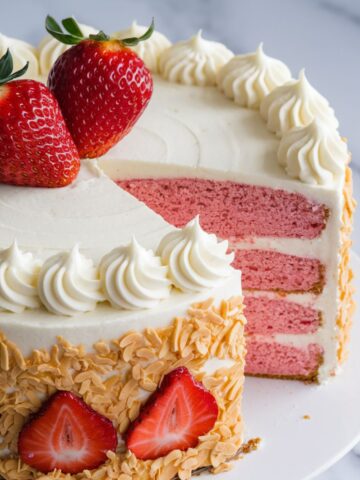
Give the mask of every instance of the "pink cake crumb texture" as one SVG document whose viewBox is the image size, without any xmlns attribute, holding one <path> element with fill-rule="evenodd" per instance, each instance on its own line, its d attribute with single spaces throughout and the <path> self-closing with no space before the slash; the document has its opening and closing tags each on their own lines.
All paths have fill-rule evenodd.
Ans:
<svg viewBox="0 0 360 480">
<path fill-rule="evenodd" d="M 311 201 L 301 194 L 288 192 L 278 189 L 240 184 L 230 181 L 218 181 L 201 179 L 181 178 L 172 179 L 136 179 L 122 180 L 117 182 L 121 187 L 146 204 L 170 223 L 178 227 L 182 227 L 200 213 L 202 226 L 206 231 L 214 233 L 223 238 L 240 239 L 253 236 L 265 237 L 263 236 L 313 239 L 319 236 L 325 227 L 328 214 L 326 206 Z"/>
<path fill-rule="evenodd" d="M 272 299 L 262 296 L 257 296 L 245 295 L 244 301 L 246 308 L 245 312 L 247 320 L 246 331 L 247 334 L 252 334 L 271 335 L 275 333 L 290 334 L 298 334 L 315 333 L 320 326 L 321 322 L 320 313 L 313 308 L 283 299 Z"/>
<path fill-rule="evenodd" d="M 321 293 L 324 281 L 324 269 L 319 260 L 280 253 L 275 251 L 260 250 L 256 249 L 248 250 L 237 249 L 235 253 L 234 267 L 242 271 L 242 284 L 244 289 L 271 291 L 296 292 L 308 292 Z"/>
<path fill-rule="evenodd" d="M 322 362 L 323 356 L 323 348 L 319 345 L 314 343 L 302 348 L 289 345 L 283 345 L 275 342 L 261 341 L 247 337 L 247 345 L 246 366 L 245 370 L 246 374 L 264 376 L 293 378 L 303 380 L 307 379 L 312 380 L 316 379 L 318 369 Z"/>
</svg>

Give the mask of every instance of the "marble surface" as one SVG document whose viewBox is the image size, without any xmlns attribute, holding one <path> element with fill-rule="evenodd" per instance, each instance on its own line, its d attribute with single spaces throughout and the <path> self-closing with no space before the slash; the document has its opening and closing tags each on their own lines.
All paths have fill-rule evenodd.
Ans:
<svg viewBox="0 0 360 480">
<path fill-rule="evenodd" d="M 285 61 L 295 76 L 304 65 L 308 78 L 330 101 L 335 110 L 341 126 L 340 133 L 348 138 L 353 157 L 355 197 L 360 190 L 360 136 L 359 132 L 360 92 L 359 80 L 360 72 L 359 52 L 360 44 L 360 0 L 221 0 L 101 0 L 18 0 L 14 1 L 0 0 L 1 7 L 0 32 L 19 37 L 37 44 L 43 35 L 43 20 L 48 12 L 59 19 L 72 14 L 80 21 L 109 32 L 121 29 L 135 19 L 147 25 L 155 17 L 157 28 L 174 41 L 187 37 L 202 27 L 205 37 L 223 42 L 235 52 L 253 51 L 262 40 L 268 53 Z M 354 451 L 348 454 L 334 466 L 317 478 L 317 480 L 360 480 L 360 447 L 357 456 Z M 360 254 L 360 229 L 356 227 L 354 237 L 354 248 Z M 360 218 L 360 208 L 355 217 Z"/>
</svg>

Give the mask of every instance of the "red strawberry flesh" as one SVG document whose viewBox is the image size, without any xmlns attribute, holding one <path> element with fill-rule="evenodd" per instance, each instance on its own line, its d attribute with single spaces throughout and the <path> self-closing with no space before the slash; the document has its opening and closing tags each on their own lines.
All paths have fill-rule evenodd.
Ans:
<svg viewBox="0 0 360 480">
<path fill-rule="evenodd" d="M 218 416 L 218 407 L 214 397 L 201 383 L 196 381 L 186 367 L 179 367 L 166 375 L 157 391 L 151 396 L 142 409 L 138 417 L 130 426 L 126 434 L 126 440 L 127 448 L 134 453 L 137 458 L 145 460 L 161 457 L 176 449 L 184 450 L 197 446 L 200 436 L 206 434 L 213 428 Z"/>
<path fill-rule="evenodd" d="M 64 473 L 76 474 L 86 469 L 90 470 L 96 468 L 106 461 L 108 450 L 115 451 L 117 446 L 117 433 L 110 420 L 96 412 L 80 398 L 70 392 L 60 391 L 52 396 L 41 409 L 23 428 L 19 436 L 18 445 L 19 455 L 23 462 L 43 473 L 48 473 L 57 468 Z"/>
<path fill-rule="evenodd" d="M 31 80 L 14 80 L 0 87 L 0 182 L 4 183 L 37 187 L 62 187 L 72 182 L 77 175 L 80 167 L 79 154 L 68 130 L 56 99 L 46 86 L 39 82 Z"/>
</svg>

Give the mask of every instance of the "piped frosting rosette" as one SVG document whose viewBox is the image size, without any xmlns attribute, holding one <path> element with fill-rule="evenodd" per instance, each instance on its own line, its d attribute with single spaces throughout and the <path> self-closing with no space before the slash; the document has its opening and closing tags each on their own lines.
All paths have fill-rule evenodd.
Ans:
<svg viewBox="0 0 360 480">
<path fill-rule="evenodd" d="M 276 88 L 261 101 L 260 111 L 267 124 L 268 129 L 280 136 L 295 127 L 300 127 L 309 124 L 315 117 L 333 129 L 337 129 L 338 123 L 333 110 L 326 99 L 315 89 L 311 86 L 306 77 L 304 70 L 301 70 L 298 80 L 291 80 L 283 85 Z"/>
<path fill-rule="evenodd" d="M 163 263 L 169 266 L 169 277 L 174 286 L 183 291 L 188 292 L 198 292 L 215 286 L 223 279 L 229 276 L 231 272 L 231 264 L 234 258 L 234 253 L 227 254 L 228 242 L 224 241 L 219 242 L 214 234 L 208 234 L 201 228 L 198 216 L 181 229 L 174 231 L 164 237 L 159 246 L 157 252 L 161 257 Z"/>
<path fill-rule="evenodd" d="M 97 302 L 104 300 L 104 296 L 101 291 L 99 275 L 97 270 L 94 266 L 92 260 L 87 258 L 80 253 L 78 244 L 69 252 L 61 253 L 49 258 L 44 264 L 41 270 L 38 283 L 39 293 L 42 303 L 50 312 L 60 315 L 66 315 L 70 316 L 94 310 L 96 307 Z"/>
<path fill-rule="evenodd" d="M 277 87 L 283 84 L 291 79 L 291 73 L 287 66 L 282 62 L 265 54 L 262 42 L 254 53 L 239 55 L 235 56 L 220 70 L 217 76 L 217 82 L 220 89 L 224 92 L 227 97 L 232 99 L 241 106 L 255 109 L 259 108 L 262 99 Z"/>
<path fill-rule="evenodd" d="M 303 127 L 297 127 L 284 134 L 279 145 L 278 156 L 278 161 L 285 169 L 288 175 L 294 178 L 298 178 L 303 182 L 310 184 L 330 185 L 338 178 L 343 175 L 349 156 L 347 145 L 336 130 L 323 123 L 319 119 L 315 119 L 310 123 Z"/>
<path fill-rule="evenodd" d="M 162 76 L 167 80 L 184 84 L 204 86 L 209 85 L 216 85 L 216 76 L 221 67 L 229 61 L 233 57 L 233 53 L 222 44 L 217 42 L 210 41 L 203 39 L 201 30 L 188 40 L 179 42 L 164 51 L 160 57 L 159 62 L 159 69 Z"/>
<path fill-rule="evenodd" d="M 169 297 L 171 289 L 171 284 L 167 277 L 168 268 L 161 263 L 161 259 L 150 250 L 143 248 L 134 237 L 128 245 L 118 247 L 113 250 L 103 258 L 100 264 L 100 269 L 101 283 L 107 299 L 114 308 L 123 309 L 134 309 L 151 308 L 157 305 L 160 301 Z"/>
<path fill-rule="evenodd" d="M 40 306 L 37 289 L 37 279 L 40 268 L 40 262 L 34 259 L 32 253 L 23 253 L 19 248 L 15 241 L 8 249 L 0 251 L 0 310 L 3 310 L 15 313 L 21 313 L 27 308 L 34 309 Z"/>
<path fill-rule="evenodd" d="M 141 42 L 135 46 L 129 47 L 136 52 L 138 56 L 142 59 L 151 72 L 158 73 L 159 69 L 159 58 L 163 51 L 164 51 L 171 46 L 171 42 L 164 35 L 157 31 L 154 31 L 149 39 L 144 42 Z M 128 29 L 116 32 L 112 36 L 121 40 L 121 39 L 133 37 L 140 37 L 149 29 L 146 26 L 138 25 L 135 20 Z"/>
<path fill-rule="evenodd" d="M 26 63 L 29 62 L 28 68 L 26 72 L 21 78 L 37 79 L 40 75 L 38 54 L 36 48 L 26 42 L 21 40 L 8 37 L 0 33 L 0 57 L 4 55 L 9 48 L 12 57 L 14 66 L 12 71 L 17 71 L 23 68 Z"/>
</svg>

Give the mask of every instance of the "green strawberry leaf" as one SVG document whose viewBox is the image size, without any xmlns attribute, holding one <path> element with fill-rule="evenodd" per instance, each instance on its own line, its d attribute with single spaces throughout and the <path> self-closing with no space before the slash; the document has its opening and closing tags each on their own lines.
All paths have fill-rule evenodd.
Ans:
<svg viewBox="0 0 360 480">
<path fill-rule="evenodd" d="M 27 71 L 29 64 L 29 62 L 26 63 L 23 68 L 13 73 L 13 60 L 9 48 L 4 55 L 0 59 L 0 86 L 5 84 L 12 80 L 17 78 L 23 75 Z"/>
<path fill-rule="evenodd" d="M 74 18 L 70 17 L 66 18 L 67 19 L 62 20 L 62 24 L 67 31 L 69 33 L 74 36 L 76 36 L 83 39 L 85 37 L 84 36 L 79 26 Z"/>
<path fill-rule="evenodd" d="M 135 46 L 139 44 L 141 42 L 146 40 L 150 38 L 154 31 L 155 27 L 154 17 L 149 27 L 145 33 L 142 36 L 138 37 L 132 37 L 119 40 L 126 46 Z"/>
<path fill-rule="evenodd" d="M 48 33 L 62 43 L 70 45 L 75 45 L 81 42 L 85 38 L 79 26 L 74 18 L 69 17 L 62 20 L 62 26 L 59 25 L 55 19 L 49 15 L 46 16 L 45 27 Z M 143 35 L 139 37 L 132 37 L 120 40 L 123 45 L 128 46 L 135 46 L 151 37 L 155 27 L 154 24 L 154 20 L 153 18 L 151 24 Z M 97 32 L 99 33 L 89 35 L 89 39 L 97 41 L 106 41 L 110 40 L 110 37 L 102 31 Z M 64 32 L 62 27 L 63 26 L 65 30 Z"/>
<path fill-rule="evenodd" d="M 47 15 L 45 25 L 47 30 L 50 30 L 57 33 L 62 33 L 62 29 L 60 25 L 58 24 L 54 18 L 49 15 Z"/>
<path fill-rule="evenodd" d="M 13 63 L 12 56 L 9 49 L 8 48 L 5 54 L 4 54 L 0 60 L 0 79 L 7 77 L 12 73 L 13 67 Z"/>
<path fill-rule="evenodd" d="M 90 39 L 98 41 L 106 41 L 110 40 L 110 37 L 103 32 L 104 31 L 100 31 L 96 34 L 90 34 L 89 37 Z"/>
<path fill-rule="evenodd" d="M 73 33 L 64 33 L 61 26 L 57 23 L 55 19 L 49 15 L 47 15 L 45 23 L 45 27 L 48 33 L 62 43 L 70 45 L 74 45 L 80 43 L 84 38 L 82 33 L 75 20 L 68 18 L 63 20 L 63 25 L 67 31 L 71 30 Z M 81 36 L 78 35 L 80 31 Z M 76 31 L 76 35 L 74 34 Z"/>
</svg>

